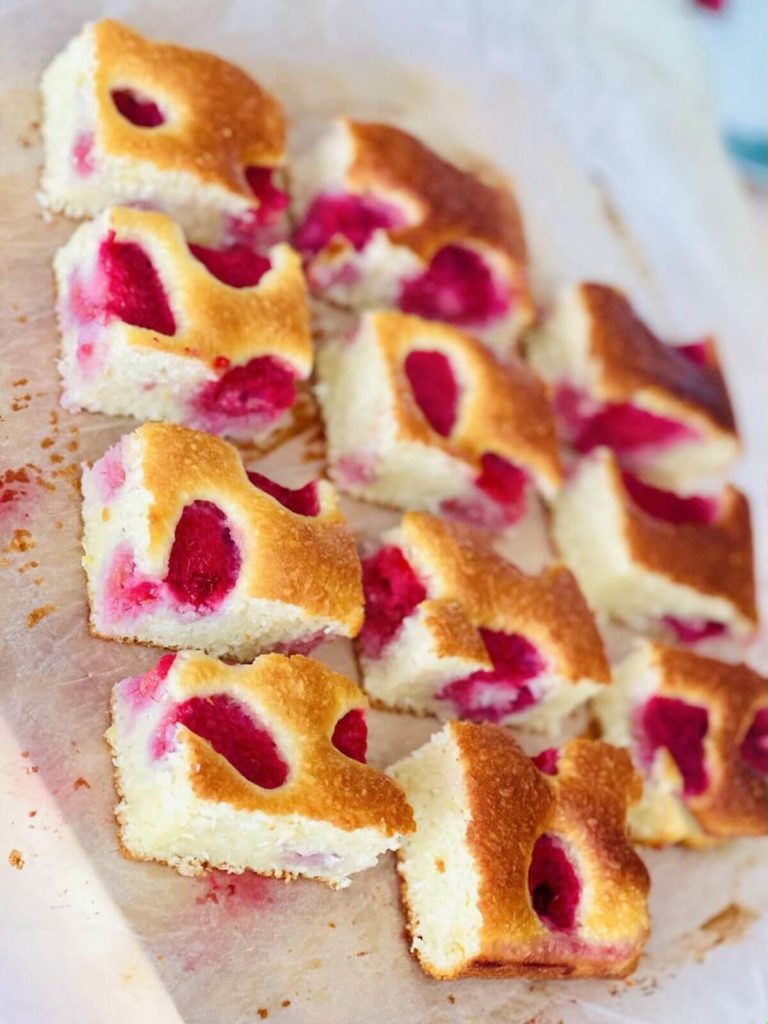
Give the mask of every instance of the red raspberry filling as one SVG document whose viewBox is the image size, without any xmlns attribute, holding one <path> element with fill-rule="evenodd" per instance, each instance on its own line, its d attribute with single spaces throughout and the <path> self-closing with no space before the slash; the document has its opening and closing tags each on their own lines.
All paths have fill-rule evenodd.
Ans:
<svg viewBox="0 0 768 1024">
<path fill-rule="evenodd" d="M 336 724 L 332 737 L 332 743 L 339 751 L 348 757 L 364 764 L 366 763 L 367 743 L 367 728 L 365 713 L 362 709 L 353 709 L 340 718 Z"/>
<path fill-rule="evenodd" d="M 714 359 L 709 339 L 705 339 L 700 341 L 690 343 L 683 345 L 675 346 L 675 351 L 681 354 L 695 364 L 701 366 L 709 366 L 716 365 L 716 359 Z"/>
<path fill-rule="evenodd" d="M 556 391 L 554 407 L 567 441 L 578 452 L 587 453 L 600 446 L 610 447 L 619 456 L 629 454 L 644 448 L 662 448 L 698 437 L 696 433 L 683 423 L 661 416 L 638 407 L 629 402 L 597 404 L 575 389 L 568 386 L 562 386 Z"/>
<path fill-rule="evenodd" d="M 283 506 L 296 514 L 313 517 L 320 514 L 320 506 L 317 484 L 315 481 L 311 481 L 301 488 L 295 489 L 287 488 L 256 472 L 251 471 L 247 473 L 250 481 L 254 486 L 272 496 Z"/>
<path fill-rule="evenodd" d="M 742 759 L 760 775 L 768 776 L 768 706 L 758 711 L 741 745 L 740 752 Z"/>
<path fill-rule="evenodd" d="M 694 643 L 704 639 L 721 636 L 727 632 L 727 626 L 721 622 L 710 620 L 686 620 L 671 616 L 664 616 L 661 621 L 666 626 L 674 633 L 678 641 L 682 643 Z"/>
<path fill-rule="evenodd" d="M 72 162 L 75 172 L 82 177 L 87 177 L 95 171 L 95 162 L 93 157 L 94 135 L 92 132 L 83 132 L 76 136 L 72 152 Z"/>
<path fill-rule="evenodd" d="M 396 206 L 368 195 L 336 194 L 318 196 L 309 207 L 304 220 L 295 233 L 294 244 L 302 253 L 313 255 L 321 251 L 335 238 L 345 239 L 358 251 L 363 250 L 377 230 L 389 230 L 403 225 L 405 221 L 402 213 Z"/>
<path fill-rule="evenodd" d="M 639 735 L 639 755 L 642 763 L 650 768 L 658 749 L 665 748 L 674 760 L 683 779 L 685 796 L 695 796 L 707 789 L 708 777 L 705 762 L 704 741 L 709 725 L 707 708 L 692 705 L 680 699 L 656 696 L 650 699 L 640 711 L 637 724 Z"/>
<path fill-rule="evenodd" d="M 189 248 L 192 253 L 209 271 L 217 279 L 234 288 L 245 288 L 257 285 L 263 276 L 271 267 L 269 259 L 254 252 L 245 246 L 236 245 L 226 249 L 216 249 L 190 244 Z"/>
<path fill-rule="evenodd" d="M 273 356 L 259 356 L 244 364 L 230 368 L 217 381 L 211 381 L 204 386 L 197 399 L 198 406 L 203 412 L 231 417 L 257 416 L 269 421 L 293 405 L 296 396 L 295 381 L 295 371 L 288 364 Z"/>
<path fill-rule="evenodd" d="M 241 565 L 240 552 L 232 537 L 224 512 L 213 503 L 206 501 L 196 501 L 185 507 L 177 524 L 169 559 L 168 573 L 165 581 L 169 589 L 179 603 L 192 606 L 198 611 L 210 611 L 220 604 L 236 584 Z"/>
<path fill-rule="evenodd" d="M 574 928 L 581 894 L 581 885 L 576 872 L 561 842 L 554 835 L 544 834 L 538 838 L 534 846 L 528 873 L 528 887 L 533 909 L 544 924 L 552 930 L 567 932 Z"/>
<path fill-rule="evenodd" d="M 277 221 L 289 205 L 289 195 L 275 185 L 273 180 L 274 168 L 255 166 L 247 166 L 245 170 L 245 175 L 248 185 L 252 192 L 259 200 L 259 207 L 256 213 L 256 223 L 261 226 L 272 225 Z"/>
<path fill-rule="evenodd" d="M 256 721 L 250 710 L 227 694 L 216 694 L 208 697 L 194 697 L 178 705 L 160 728 L 154 747 L 155 756 L 160 756 L 169 750 L 176 724 L 182 724 L 193 733 L 206 741 L 248 781 L 262 788 L 275 789 L 286 781 L 289 769 L 270 733 Z"/>
<path fill-rule="evenodd" d="M 545 670 L 546 664 L 535 646 L 522 635 L 484 629 L 479 630 L 493 664 L 493 669 L 479 671 L 445 685 L 435 696 L 440 700 L 449 700 L 460 717 L 474 722 L 498 722 L 510 715 L 520 712 L 536 703 L 538 698 L 527 684 Z"/>
<path fill-rule="evenodd" d="M 136 712 L 148 706 L 157 699 L 157 695 L 169 673 L 176 658 L 176 654 L 169 654 L 162 657 L 150 671 L 141 676 L 131 678 L 126 680 L 122 688 L 122 694 Z"/>
<path fill-rule="evenodd" d="M 622 478 L 625 487 L 635 505 L 654 518 L 674 524 L 690 523 L 707 524 L 713 523 L 717 517 L 718 503 L 716 499 L 703 496 L 684 497 L 672 492 L 653 487 L 632 474 L 624 472 Z"/>
<path fill-rule="evenodd" d="M 127 120 L 138 127 L 147 128 L 157 127 L 165 122 L 166 118 L 157 104 L 150 99 L 131 89 L 121 89 L 111 91 L 113 103 L 121 115 Z"/>
<path fill-rule="evenodd" d="M 475 482 L 477 487 L 503 508 L 505 517 L 508 523 L 515 523 L 526 511 L 526 486 L 529 478 L 524 470 L 500 456 L 493 453 L 484 453 L 481 458 L 481 473 Z"/>
<path fill-rule="evenodd" d="M 117 242 L 114 232 L 110 232 L 99 247 L 99 266 L 105 277 L 105 288 L 104 311 L 107 316 L 114 316 L 129 324 L 170 336 L 176 333 L 176 323 L 158 273 L 151 261 L 140 245 L 132 242 Z"/>
<path fill-rule="evenodd" d="M 436 351 L 413 351 L 405 358 L 404 369 L 417 404 L 432 428 L 439 434 L 446 437 L 451 433 L 456 421 L 459 396 L 458 384 L 449 360 L 443 353 Z"/>
<path fill-rule="evenodd" d="M 554 776 L 558 773 L 559 752 L 558 748 L 553 747 L 544 749 L 538 754 L 532 758 L 533 762 L 542 773 Z"/>
<path fill-rule="evenodd" d="M 427 598 L 426 589 L 406 559 L 401 549 L 394 546 L 385 546 L 362 562 L 365 603 L 365 621 L 359 637 L 360 646 L 364 655 L 370 658 L 378 658 L 386 646 L 395 636 L 405 618 L 412 614 L 420 603 Z"/>
<path fill-rule="evenodd" d="M 128 545 L 117 547 L 114 553 L 105 584 L 104 597 L 107 614 L 112 620 L 119 620 L 135 616 L 156 601 L 159 593 L 158 582 L 142 575 L 137 569 L 132 551 Z"/>
<path fill-rule="evenodd" d="M 510 306 L 509 294 L 494 277 L 485 260 L 474 250 L 458 245 L 449 245 L 440 249 L 433 257 L 426 271 L 416 277 L 404 282 L 398 303 L 402 310 L 428 319 L 444 321 L 459 326 L 483 326 L 506 314 Z"/>
</svg>

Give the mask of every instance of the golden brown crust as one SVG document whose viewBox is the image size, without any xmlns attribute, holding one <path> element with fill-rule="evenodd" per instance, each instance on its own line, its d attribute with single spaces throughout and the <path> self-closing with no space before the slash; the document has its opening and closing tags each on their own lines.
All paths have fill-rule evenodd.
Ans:
<svg viewBox="0 0 768 1024">
<path fill-rule="evenodd" d="M 329 618 L 341 624 L 349 637 L 357 634 L 362 623 L 362 589 L 361 570 L 354 539 L 329 484 L 320 484 L 321 511 L 317 517 L 297 515 L 250 483 L 237 449 L 222 439 L 172 424 L 146 423 L 129 436 L 131 444 L 138 445 L 144 487 L 150 492 L 148 554 L 154 558 L 168 557 L 181 510 L 195 500 L 211 500 L 224 511 L 238 536 L 242 560 L 241 578 L 250 597 L 294 604 L 311 616 Z"/>
<path fill-rule="evenodd" d="M 590 320 L 590 353 L 599 366 L 599 397 L 612 401 L 632 401 L 640 391 L 648 393 L 669 407 L 671 414 L 678 410 L 704 420 L 714 429 L 736 435 L 736 424 L 730 399 L 713 344 L 708 345 L 710 358 L 706 365 L 699 365 L 676 351 L 675 347 L 664 343 L 637 317 L 625 296 L 618 290 L 602 285 L 589 283 L 580 286 L 580 294 Z"/>
<path fill-rule="evenodd" d="M 510 272 L 515 275 L 525 301 L 533 308 L 525 275 L 527 255 L 522 222 L 517 204 L 509 188 L 487 185 L 477 177 L 447 162 L 410 134 L 391 125 L 346 120 L 343 123 L 352 141 L 353 160 L 347 174 L 349 184 L 359 190 L 380 189 L 406 196 L 409 208 L 418 209 L 417 222 L 389 231 L 392 242 L 409 247 L 427 263 L 442 246 L 468 241 L 490 247 L 504 257 Z"/>
<path fill-rule="evenodd" d="M 743 663 L 730 664 L 655 642 L 651 647 L 651 656 L 660 680 L 656 695 L 675 698 L 708 709 L 709 727 L 705 742 L 705 755 L 709 784 L 702 794 L 686 797 L 686 805 L 709 835 L 722 838 L 740 835 L 765 835 L 768 831 L 768 780 L 761 776 L 742 759 L 740 752 L 743 741 L 759 710 L 768 707 L 768 680 Z"/>
<path fill-rule="evenodd" d="M 521 633 L 532 640 L 546 656 L 554 659 L 557 672 L 573 683 L 585 678 L 600 683 L 609 683 L 611 676 L 602 641 L 593 617 L 572 573 L 561 566 L 550 567 L 536 576 L 528 576 L 500 556 L 493 547 L 491 535 L 471 526 L 445 520 L 420 512 L 408 512 L 403 517 L 402 530 L 406 555 L 422 578 L 429 580 L 430 596 L 435 600 L 456 602 L 476 629 L 482 628 L 509 633 Z M 474 647 L 467 645 L 461 655 L 471 658 Z"/>
<path fill-rule="evenodd" d="M 562 477 L 554 419 L 544 383 L 519 361 L 502 362 L 475 339 L 448 325 L 393 311 L 370 313 L 364 318 L 364 328 L 371 331 L 384 358 L 394 399 L 394 416 L 400 438 L 437 447 L 479 470 L 481 456 L 489 451 L 533 471 L 545 489 L 552 492 L 559 487 Z M 404 368 L 405 359 L 411 351 L 440 350 L 448 359 L 462 391 L 456 424 L 449 437 L 443 437 L 431 427 L 418 406 Z"/>
<path fill-rule="evenodd" d="M 114 231 L 117 241 L 139 243 L 153 260 L 170 300 L 177 324 L 176 334 L 170 336 L 125 323 L 123 327 L 128 343 L 137 347 L 200 360 L 210 365 L 223 356 L 236 366 L 260 355 L 273 355 L 287 359 L 304 378 L 310 374 L 313 355 L 306 288 L 299 255 L 285 244 L 271 250 L 272 267 L 253 288 L 232 288 L 214 277 L 189 249 L 181 228 L 166 214 L 123 207 L 110 208 L 105 218 L 107 232 Z"/>
<path fill-rule="evenodd" d="M 648 873 L 627 839 L 625 822 L 627 806 L 639 797 L 640 783 L 627 752 L 591 740 L 573 740 L 560 751 L 557 775 L 543 775 L 504 728 L 452 722 L 451 729 L 462 762 L 471 818 L 467 837 L 480 877 L 479 907 L 483 917 L 481 953 L 461 974 L 534 977 L 623 976 L 633 968 L 649 931 L 647 909 Z M 544 833 L 555 834 L 572 847 L 584 887 L 575 935 L 551 933 L 532 908 L 528 891 L 528 870 L 536 840 Z"/>
<path fill-rule="evenodd" d="M 632 559 L 640 565 L 677 583 L 711 596 L 725 598 L 733 604 L 739 613 L 752 623 L 758 622 L 753 566 L 753 548 L 750 511 L 747 498 L 732 486 L 727 486 L 721 494 L 718 515 L 714 523 L 670 523 L 654 518 L 635 505 L 623 483 L 618 462 L 613 454 L 603 451 L 600 456 L 605 459 L 610 473 L 611 485 L 621 504 L 623 512 L 623 534 Z"/>
<path fill-rule="evenodd" d="M 424 619 L 424 625 L 430 635 L 437 658 L 458 658 L 478 663 L 478 667 L 492 668 L 492 663 L 478 630 L 471 622 L 464 607 L 460 602 L 451 600 L 425 600 L 418 608 Z"/>
<path fill-rule="evenodd" d="M 98 108 L 98 143 L 110 156 L 148 161 L 164 171 L 185 173 L 244 198 L 257 207 L 259 202 L 248 186 L 244 173 L 247 166 L 274 167 L 284 162 L 285 126 L 280 104 L 239 68 L 213 55 L 165 43 L 151 42 L 118 21 L 106 19 L 91 26 L 94 49 L 94 86 Z M 170 116 L 163 125 L 150 129 L 134 126 L 119 113 L 111 97 L 111 91 L 131 87 L 168 110 Z"/>
</svg>

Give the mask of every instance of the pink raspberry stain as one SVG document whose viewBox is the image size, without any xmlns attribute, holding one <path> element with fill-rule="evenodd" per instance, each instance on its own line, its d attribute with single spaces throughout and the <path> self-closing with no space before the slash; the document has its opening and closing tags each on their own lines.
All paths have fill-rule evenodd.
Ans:
<svg viewBox="0 0 768 1024">
<path fill-rule="evenodd" d="M 296 514 L 315 518 L 320 512 L 320 506 L 317 482 L 312 480 L 301 488 L 293 489 L 281 485 L 267 477 L 254 471 L 249 471 L 247 474 L 250 481 L 254 486 L 275 498 L 283 506 Z"/>
<path fill-rule="evenodd" d="M 363 251 L 378 230 L 392 230 L 405 224 L 405 219 L 400 209 L 395 205 L 365 194 L 358 195 L 341 193 L 320 195 L 311 204 L 293 239 L 294 246 L 306 256 L 315 255 L 326 248 L 335 239 L 343 239 L 352 245 L 356 251 Z"/>
<path fill-rule="evenodd" d="M 558 774 L 559 754 L 558 748 L 552 747 L 543 750 L 532 758 L 533 763 L 542 773 L 553 776 Z"/>
<path fill-rule="evenodd" d="M 404 369 L 418 407 L 433 430 L 445 437 L 449 436 L 456 422 L 459 398 L 459 387 L 449 359 L 442 352 L 417 350 L 409 353 L 404 362 Z"/>
<path fill-rule="evenodd" d="M 238 875 L 234 875 L 218 870 L 213 870 L 198 881 L 204 891 L 197 894 L 194 901 L 198 905 L 215 905 L 222 906 L 230 916 L 242 911 L 250 911 L 255 908 L 263 908 L 274 903 L 279 893 L 285 892 L 284 883 L 279 879 L 265 877 L 249 872 Z"/>
<path fill-rule="evenodd" d="M 190 244 L 189 248 L 191 252 L 208 270 L 217 279 L 228 286 L 239 289 L 256 286 L 271 266 L 270 260 L 245 246 L 237 245 L 223 249 L 216 249 Z"/>
<path fill-rule="evenodd" d="M 116 548 L 106 574 L 104 589 L 104 607 L 107 618 L 112 621 L 130 620 L 151 609 L 159 599 L 161 587 L 158 581 L 140 573 L 136 566 L 133 552 L 128 544 Z"/>
<path fill-rule="evenodd" d="M 764 776 L 768 776 L 768 707 L 764 707 L 758 711 L 745 736 L 740 748 L 741 758 L 757 773 Z"/>
<path fill-rule="evenodd" d="M 682 355 L 698 366 L 711 366 L 716 365 L 716 358 L 713 351 L 710 338 L 704 338 L 704 339 L 682 345 L 676 346 L 674 350 Z"/>
<path fill-rule="evenodd" d="M 404 312 L 414 314 L 426 319 L 444 321 L 460 327 L 484 327 L 509 313 L 511 302 L 509 290 L 501 285 L 484 259 L 473 249 L 453 243 L 438 250 L 423 273 L 403 283 L 398 305 Z"/>
<path fill-rule="evenodd" d="M 216 609 L 235 586 L 241 566 L 240 552 L 233 538 L 224 511 L 209 501 L 196 501 L 184 508 L 177 524 L 168 564 L 168 571 L 165 582 L 169 591 L 180 605 L 194 608 L 199 613 L 207 613 Z"/>
<path fill-rule="evenodd" d="M 538 838 L 534 846 L 528 874 L 528 887 L 533 909 L 545 926 L 554 931 L 567 933 L 574 929 L 581 895 L 581 883 L 561 841 L 555 835 L 545 834 Z"/>
<path fill-rule="evenodd" d="M 72 166 L 76 175 L 85 178 L 93 174 L 97 170 L 93 153 L 95 141 L 93 132 L 81 132 L 76 136 L 71 156 Z"/>
<path fill-rule="evenodd" d="M 256 720 L 251 710 L 228 694 L 216 694 L 208 696 L 191 698 L 175 706 L 159 726 L 152 743 L 152 756 L 156 759 L 162 758 L 174 747 L 179 724 L 210 744 L 217 753 L 228 761 L 237 772 L 250 782 L 264 789 L 274 789 L 284 784 L 290 770 L 270 733 L 262 723 Z"/>
<path fill-rule="evenodd" d="M 116 108 L 123 117 L 132 124 L 141 128 L 152 128 L 157 127 L 165 123 L 166 119 L 159 106 L 151 99 L 130 88 L 112 90 L 111 94 L 112 100 Z"/>
<path fill-rule="evenodd" d="M 620 459 L 643 449 L 661 449 L 698 437 L 697 433 L 681 422 L 651 412 L 628 402 L 599 404 L 569 385 L 562 385 L 556 391 L 554 403 L 555 411 L 566 441 L 576 451 L 585 454 L 600 446 L 605 446 L 613 450 Z"/>
<path fill-rule="evenodd" d="M 102 500 L 107 503 L 112 502 L 123 486 L 126 478 L 123 457 L 123 447 L 122 442 L 117 442 L 94 464 L 93 473 L 97 481 Z"/>
<path fill-rule="evenodd" d="M 99 267 L 105 278 L 104 314 L 107 319 L 114 317 L 132 325 L 172 337 L 176 331 L 176 323 L 166 294 L 157 271 L 149 257 L 139 244 L 132 242 L 117 241 L 115 232 L 111 230 L 99 247 Z"/>
<path fill-rule="evenodd" d="M 365 621 L 358 639 L 362 652 L 367 658 L 377 658 L 398 632 L 403 621 L 414 612 L 427 595 L 426 589 L 400 548 L 393 546 L 385 546 L 362 562 L 365 605 Z"/>
<path fill-rule="evenodd" d="M 683 779 L 683 795 L 687 797 L 695 796 L 705 791 L 708 785 L 708 775 L 705 762 L 704 742 L 709 728 L 709 720 L 706 708 L 690 704 L 677 698 L 654 696 L 635 715 L 634 729 L 638 742 L 638 755 L 642 764 L 650 768 L 659 749 L 665 748 L 674 760 Z"/>
<path fill-rule="evenodd" d="M 712 620 L 687 620 L 671 616 L 664 616 L 661 621 L 674 635 L 677 641 L 684 644 L 692 644 L 706 639 L 724 636 L 727 632 L 727 628 L 724 623 Z"/>
<path fill-rule="evenodd" d="M 196 412 L 213 427 L 224 429 L 231 423 L 253 422 L 263 426 L 272 422 L 293 405 L 296 399 L 295 372 L 290 365 L 273 356 L 258 356 L 244 364 L 228 367 L 218 379 L 205 384 L 195 400 Z"/>
<path fill-rule="evenodd" d="M 127 702 L 134 712 L 140 712 L 158 700 L 158 696 L 176 658 L 176 654 L 169 654 L 163 656 L 151 670 L 141 676 L 126 678 L 121 685 L 121 696 Z"/>
<path fill-rule="evenodd" d="M 622 475 L 624 485 L 633 503 L 653 518 L 674 524 L 713 524 L 717 518 L 719 507 L 718 499 L 707 496 L 684 496 L 651 486 L 632 474 L 625 471 Z"/>
<path fill-rule="evenodd" d="M 366 763 L 367 743 L 367 725 L 364 709 L 352 709 L 339 719 L 336 724 L 332 736 L 332 743 L 341 753 L 352 759 L 364 764 Z"/>
<path fill-rule="evenodd" d="M 469 498 L 452 499 L 441 504 L 444 514 L 479 527 L 491 530 L 502 530 L 519 521 L 526 512 L 529 477 L 525 470 L 495 453 L 486 452 L 481 457 L 481 471 L 475 481 L 476 494 Z"/>
<path fill-rule="evenodd" d="M 492 670 L 481 670 L 449 683 L 436 693 L 437 700 L 448 700 L 459 717 L 471 721 L 497 723 L 534 705 L 539 698 L 528 684 L 546 670 L 546 664 L 537 648 L 526 638 L 521 635 L 481 629 L 480 632 L 493 665 Z"/>
<path fill-rule="evenodd" d="M 353 489 L 373 483 L 376 478 L 376 455 L 371 452 L 357 451 L 359 452 L 348 452 L 340 457 L 333 466 L 334 476 L 340 486 Z"/>
<path fill-rule="evenodd" d="M 278 221 L 289 205 L 289 195 L 277 187 L 274 182 L 275 168 L 259 166 L 248 166 L 245 170 L 245 176 L 250 190 L 259 201 L 259 206 L 255 215 L 256 223 L 260 225 L 273 225 Z"/>
</svg>

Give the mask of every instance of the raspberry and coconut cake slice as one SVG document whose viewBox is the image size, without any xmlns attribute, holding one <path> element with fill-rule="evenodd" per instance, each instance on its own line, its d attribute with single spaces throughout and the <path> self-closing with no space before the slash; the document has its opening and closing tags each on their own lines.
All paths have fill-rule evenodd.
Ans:
<svg viewBox="0 0 768 1024">
<path fill-rule="evenodd" d="M 729 664 L 655 642 L 643 641 L 616 667 L 614 685 L 594 702 L 593 708 L 605 740 L 628 749 L 644 780 L 643 798 L 629 813 L 630 831 L 637 841 L 657 846 L 675 843 L 698 847 L 731 837 L 767 834 L 768 830 L 768 680 L 744 664 Z"/>
<path fill-rule="evenodd" d="M 442 159 L 410 134 L 392 126 L 341 119 L 314 149 L 294 163 L 291 183 L 297 226 L 293 241 L 306 257 L 310 284 L 314 291 L 354 309 L 397 307 L 409 313 L 454 324 L 481 339 L 503 357 L 513 352 L 517 337 L 534 319 L 534 308 L 527 280 L 527 256 L 521 220 L 515 199 L 506 187 L 488 184 Z"/>
<path fill-rule="evenodd" d="M 195 651 L 166 656 L 146 675 L 122 680 L 112 692 L 112 725 L 106 736 L 113 753 L 120 802 L 116 810 L 124 852 L 135 859 L 164 861 L 184 874 L 196 874 L 208 867 L 286 877 L 308 876 L 340 889 L 349 884 L 349 875 L 374 865 L 383 852 L 396 849 L 403 835 L 413 830 L 412 812 L 398 783 L 366 763 L 366 698 L 350 680 L 303 656 L 264 655 L 248 666 L 230 666 Z"/>
<path fill-rule="evenodd" d="M 522 517 L 532 490 L 551 500 L 562 481 L 554 421 L 543 383 L 518 361 L 501 362 L 475 339 L 450 326 L 393 311 L 365 313 L 354 336 L 325 343 L 317 354 L 317 394 L 325 422 L 331 475 L 341 489 L 357 497 L 398 508 L 439 512 L 492 529 L 502 530 Z"/>
<path fill-rule="evenodd" d="M 553 537 L 562 557 L 577 578 L 592 609 L 644 632 L 662 633 L 685 643 L 722 635 L 745 638 L 753 633 L 757 622 L 750 511 L 746 497 L 730 485 L 716 496 L 684 496 L 654 487 L 621 470 L 614 454 L 604 447 L 583 459 L 553 503 Z"/>
<path fill-rule="evenodd" d="M 423 513 L 406 513 L 399 527 L 384 537 L 382 545 L 363 561 L 363 582 L 367 613 L 358 643 L 361 671 L 367 693 L 381 706 L 423 714 L 521 726 L 554 734 L 561 731 L 563 719 L 610 683 L 610 671 L 596 624 L 572 574 L 562 567 L 551 567 L 537 576 L 525 575 L 495 552 L 489 535 L 469 526 L 447 522 Z"/>
<path fill-rule="evenodd" d="M 680 491 L 693 489 L 699 480 L 719 476 L 729 469 L 738 455 L 740 446 L 733 410 L 712 339 L 685 345 L 666 345 L 638 318 L 624 295 L 611 287 L 591 283 L 573 286 L 563 293 L 543 329 L 532 337 L 527 352 L 530 363 L 554 389 L 554 406 L 563 438 L 576 452 L 586 453 L 599 446 L 612 448 L 624 466 L 652 483 Z"/>
<path fill-rule="evenodd" d="M 281 190 L 280 170 L 285 158 L 285 122 L 280 104 L 240 69 L 213 55 L 147 39 L 115 20 L 88 23 L 49 66 L 42 77 L 44 163 L 41 200 L 49 208 L 77 218 L 92 216 L 111 205 L 131 204 L 160 209 L 174 217 L 193 241 L 208 246 L 270 244 L 287 234 L 287 194 Z"/>
<path fill-rule="evenodd" d="M 171 424 L 146 424 L 124 437 L 82 475 L 84 568 L 87 576 L 91 628 L 94 635 L 173 648 L 193 648 L 244 661 L 265 650 L 306 651 L 329 635 L 356 636 L 362 622 L 361 570 L 352 533 L 338 507 L 335 491 L 327 481 L 315 481 L 293 491 L 257 473 L 247 473 L 237 449 L 221 439 Z"/>
<path fill-rule="evenodd" d="M 305 285 L 298 256 L 286 244 L 274 247 L 267 258 L 243 247 L 219 250 L 188 244 L 180 228 L 165 214 L 128 208 L 109 208 L 94 221 L 82 224 L 54 259 L 61 346 L 62 404 L 66 408 L 176 422 L 268 448 L 292 429 L 298 384 L 310 376 L 313 358 Z"/>
<path fill-rule="evenodd" d="M 413 951 L 424 971 L 437 978 L 480 977 L 527 977 L 531 978 L 624 977 L 634 969 L 649 932 L 647 871 L 626 838 L 626 809 L 640 796 L 640 783 L 626 751 L 588 740 L 573 740 L 560 750 L 549 749 L 532 762 L 505 729 L 494 726 L 451 722 L 422 748 L 389 769 L 402 785 L 415 814 L 416 832 L 405 837 L 398 854 L 403 900 Z"/>
</svg>

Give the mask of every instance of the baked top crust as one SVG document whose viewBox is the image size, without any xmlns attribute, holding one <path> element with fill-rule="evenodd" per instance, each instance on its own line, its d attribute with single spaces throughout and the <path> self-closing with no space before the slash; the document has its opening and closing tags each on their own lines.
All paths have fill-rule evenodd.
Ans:
<svg viewBox="0 0 768 1024">
<path fill-rule="evenodd" d="M 414 222 L 387 232 L 393 242 L 410 248 L 427 263 L 442 246 L 468 241 L 492 248 L 504 258 L 508 272 L 518 278 L 518 283 L 525 285 L 525 297 L 530 301 L 524 274 L 527 256 L 521 216 L 512 192 L 499 185 L 488 185 L 475 175 L 462 170 L 440 157 L 412 135 L 391 125 L 343 119 L 342 123 L 351 140 L 354 157 L 347 173 L 348 184 L 357 190 L 381 190 L 402 196 L 407 209 L 414 212 Z"/>
<path fill-rule="evenodd" d="M 736 436 L 736 424 L 731 402 L 713 343 L 709 340 L 706 363 L 699 364 L 684 356 L 673 346 L 662 342 L 635 313 L 626 297 L 618 290 L 601 284 L 587 283 L 580 286 L 579 293 L 589 320 L 589 351 L 598 368 L 600 397 L 612 401 L 632 401 L 639 391 L 649 393 L 672 413 L 678 412 L 686 417 L 693 416 L 708 423 L 710 427 Z"/>
<path fill-rule="evenodd" d="M 709 726 L 705 739 L 705 757 L 709 783 L 701 794 L 686 796 L 686 804 L 708 834 L 715 837 L 768 833 L 768 780 L 750 767 L 742 758 L 740 752 L 743 741 L 758 712 L 768 706 L 768 680 L 745 664 L 729 664 L 682 649 L 657 642 L 649 643 L 650 660 L 658 675 L 658 685 L 653 695 L 675 698 L 707 709 Z"/>
<path fill-rule="evenodd" d="M 333 619 L 354 636 L 359 630 L 363 619 L 361 569 L 353 535 L 337 503 L 334 489 L 326 482 L 319 483 L 320 514 L 316 516 L 302 516 L 291 511 L 249 481 L 239 451 L 221 438 L 168 423 L 145 423 L 129 436 L 129 442 L 138 445 L 143 487 L 149 492 L 147 555 L 156 563 L 162 563 L 172 546 L 176 525 L 184 507 L 195 500 L 208 500 L 221 507 L 238 531 L 246 593 L 254 598 L 278 601 L 301 607 L 308 615 Z"/>
<path fill-rule="evenodd" d="M 400 439 L 436 447 L 479 468 L 481 454 L 491 452 L 532 469 L 544 486 L 553 492 L 560 485 L 562 478 L 554 418 L 543 382 L 529 369 L 517 361 L 502 362 L 472 337 L 451 326 L 394 311 L 367 313 L 360 330 L 370 332 L 384 359 L 394 400 L 393 414 Z M 432 428 L 418 406 L 404 368 L 405 360 L 411 351 L 432 350 L 441 352 L 448 358 L 462 391 L 457 419 L 449 437 L 443 437 Z"/>
<path fill-rule="evenodd" d="M 416 571 L 426 582 L 429 589 L 431 618 L 435 617 L 435 605 L 444 606 L 433 634 L 437 642 L 456 656 L 477 660 L 479 628 L 524 635 L 555 661 L 558 673 L 571 682 L 586 678 L 607 684 L 611 677 L 601 638 L 592 615 L 572 573 L 561 566 L 550 567 L 535 577 L 526 575 L 499 555 L 493 548 L 492 535 L 468 525 L 445 520 L 419 511 L 404 514 L 401 527 L 406 555 Z M 458 607 L 474 630 L 459 630 L 456 620 Z"/>
<path fill-rule="evenodd" d="M 719 498 L 719 509 L 716 520 L 711 523 L 670 523 L 651 517 L 633 502 L 623 482 L 618 462 L 614 454 L 602 448 L 598 456 L 605 462 L 611 488 L 621 507 L 623 535 L 632 560 L 647 569 L 708 595 L 727 598 L 740 614 L 753 623 L 758 622 L 753 567 L 753 548 L 750 509 L 747 498 L 731 485 L 726 486 Z"/>
<path fill-rule="evenodd" d="M 303 378 L 310 374 L 313 354 L 306 289 L 300 258 L 288 245 L 277 245 L 270 252 L 272 266 L 254 287 L 233 288 L 217 278 L 191 252 L 181 228 L 166 214 L 126 207 L 112 207 L 84 229 L 99 232 L 103 238 L 113 237 L 117 243 L 138 243 L 151 259 L 169 296 L 178 329 L 172 336 L 123 322 L 123 330 L 128 343 L 137 347 L 200 360 L 210 365 L 223 356 L 236 366 L 262 354 L 285 358 Z"/>
<path fill-rule="evenodd" d="M 541 773 L 508 732 L 498 726 L 450 723 L 462 762 L 471 816 L 467 836 L 480 876 L 479 905 L 483 916 L 482 955 L 465 974 L 555 973 L 576 975 L 598 963 L 595 950 L 574 948 L 572 937 L 552 934 L 533 911 L 528 891 L 528 871 L 536 839 L 545 832 L 559 836 L 573 849 L 583 883 L 576 939 L 624 948 L 624 970 L 630 971 L 650 930 L 646 904 L 649 882 L 647 871 L 627 839 L 625 820 L 627 808 L 639 798 L 642 784 L 634 771 L 628 752 L 597 741 L 573 740 L 560 750 L 556 776 Z"/>
<path fill-rule="evenodd" d="M 275 167 L 284 162 L 285 124 L 281 107 L 277 100 L 237 67 L 212 54 L 148 40 L 118 21 L 106 18 L 85 28 L 92 33 L 94 48 L 93 82 L 98 110 L 98 136 L 101 146 L 112 156 L 150 162 L 163 171 L 188 173 L 197 179 L 258 204 L 245 178 L 246 166 Z M 111 97 L 112 90 L 131 88 L 155 101 L 168 113 L 165 123 L 150 130 L 133 125 L 118 112 Z"/>
</svg>

